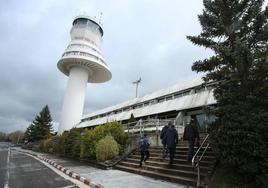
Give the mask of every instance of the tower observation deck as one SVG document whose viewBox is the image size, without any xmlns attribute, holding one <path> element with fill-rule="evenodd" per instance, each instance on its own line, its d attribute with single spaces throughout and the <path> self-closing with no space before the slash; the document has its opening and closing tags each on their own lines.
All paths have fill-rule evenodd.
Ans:
<svg viewBox="0 0 268 188">
<path fill-rule="evenodd" d="M 60 71 L 69 77 L 67 88 L 65 95 L 63 104 L 61 117 L 59 130 L 59 134 L 74 127 L 78 123 L 79 123 L 82 116 L 84 104 L 86 88 L 87 83 L 101 83 L 107 81 L 111 79 L 112 75 L 101 52 L 101 46 L 102 42 L 103 30 L 102 25 L 94 18 L 84 15 L 80 15 L 75 18 L 70 33 L 71 37 L 71 41 L 67 47 L 57 65 Z"/>
</svg>

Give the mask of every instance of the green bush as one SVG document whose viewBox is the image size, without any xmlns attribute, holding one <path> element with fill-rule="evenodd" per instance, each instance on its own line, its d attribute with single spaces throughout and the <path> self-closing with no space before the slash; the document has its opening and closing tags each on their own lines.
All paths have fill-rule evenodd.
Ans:
<svg viewBox="0 0 268 188">
<path fill-rule="evenodd" d="M 62 146 L 60 144 L 60 136 L 54 136 L 52 137 L 51 138 L 51 143 L 52 141 L 51 148 L 51 153 L 60 154 L 60 153 Z"/>
<path fill-rule="evenodd" d="M 54 136 L 44 139 L 40 145 L 40 150 L 44 152 L 57 154 L 61 154 L 62 149 L 61 151 L 62 146 L 59 142 L 60 140 L 60 136 Z"/>
<path fill-rule="evenodd" d="M 96 156 L 97 160 L 102 161 L 108 160 L 111 159 L 119 154 L 119 148 L 117 143 L 113 137 L 108 135 L 109 136 L 106 136 L 97 142 L 96 147 Z"/>
<path fill-rule="evenodd" d="M 34 151 L 39 152 L 42 150 L 40 150 L 40 146 L 42 142 L 41 140 L 39 141 L 33 142 L 32 144 L 32 148 L 30 148 Z"/>
<path fill-rule="evenodd" d="M 69 131 L 70 132 L 66 131 L 61 135 L 57 139 L 55 143 L 56 144 L 54 147 L 55 152 L 59 154 L 67 157 L 78 158 L 79 158 L 80 154 L 80 146 L 82 137 L 81 135 L 82 129 L 76 128 L 74 128 Z"/>
<path fill-rule="evenodd" d="M 104 125 L 100 126 L 88 131 L 82 136 L 82 129 L 74 128 L 69 131 L 65 131 L 62 135 L 58 136 L 54 136 L 43 140 L 40 146 L 41 151 L 58 154 L 64 156 L 74 158 L 87 158 L 96 159 L 96 146 L 99 140 L 103 138 L 108 135 L 111 135 L 116 142 L 120 155 L 129 143 L 129 140 L 127 135 L 122 127 L 121 123 L 117 122 L 111 122 L 113 123 L 108 123 Z"/>
<path fill-rule="evenodd" d="M 96 145 L 99 140 L 103 138 L 107 135 L 112 135 L 115 140 L 118 144 L 119 150 L 119 154 L 123 153 L 124 150 L 128 144 L 129 143 L 128 136 L 124 131 L 123 127 L 122 129 L 122 124 L 118 122 L 112 122 L 104 125 L 100 126 L 97 127 L 92 130 L 87 131 L 84 136 L 81 143 L 80 157 L 83 158 L 91 158 L 95 159 L 96 157 Z"/>
<path fill-rule="evenodd" d="M 50 137 L 45 139 L 41 142 L 40 146 L 40 150 L 44 152 L 52 153 L 53 149 L 52 137 Z"/>
<path fill-rule="evenodd" d="M 31 142 L 30 143 L 24 144 L 22 147 L 22 149 L 25 149 L 32 150 L 34 144 Z"/>
</svg>

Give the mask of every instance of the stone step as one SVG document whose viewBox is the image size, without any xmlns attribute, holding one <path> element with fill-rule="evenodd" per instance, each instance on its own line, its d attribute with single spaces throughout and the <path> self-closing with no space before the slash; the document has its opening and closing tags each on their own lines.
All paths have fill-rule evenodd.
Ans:
<svg viewBox="0 0 268 188">
<path fill-rule="evenodd" d="M 141 167 L 139 167 L 139 164 L 137 163 L 128 162 L 124 161 L 122 161 L 118 164 L 120 165 L 129 167 L 133 168 L 141 168 L 150 171 L 172 175 L 176 175 L 191 178 L 197 178 L 197 171 L 191 170 L 179 170 L 171 167 L 167 168 L 159 166 L 153 166 L 146 163 Z M 200 174 L 203 178 L 206 174 L 201 172 Z"/>
<path fill-rule="evenodd" d="M 130 172 L 133 173 L 148 176 L 157 179 L 165 180 L 168 181 L 176 183 L 188 185 L 195 186 L 196 184 L 196 179 L 194 178 L 190 178 L 182 176 L 177 175 L 173 175 L 157 172 L 149 170 L 142 168 L 135 168 L 122 165 L 118 164 L 117 166 L 116 164 L 116 169 L 117 169 Z"/>
<path fill-rule="evenodd" d="M 177 146 L 176 149 L 176 151 L 188 151 L 188 147 L 186 146 Z M 163 147 L 161 146 L 152 146 L 148 149 L 153 150 L 157 150 L 162 151 L 163 149 Z M 208 152 L 213 152 L 211 147 L 208 147 L 207 152 L 206 150 L 206 154 Z M 201 150 L 203 150 L 206 148 L 204 147 L 203 146 Z M 197 149 L 199 148 L 195 147 L 195 151 L 197 151 Z"/>
<path fill-rule="evenodd" d="M 179 155 L 187 155 L 188 151 L 189 150 L 184 150 L 176 149 L 175 154 L 176 156 L 176 154 Z M 163 151 L 164 150 L 154 149 L 149 149 L 150 154 L 157 154 L 161 153 L 162 155 Z M 207 152 L 203 155 L 208 156 L 214 156 L 214 153 L 211 151 L 205 151 Z M 139 153 L 139 151 L 134 152 L 137 153 Z M 203 152 L 199 153 L 202 154 L 202 153 Z"/>
<path fill-rule="evenodd" d="M 188 151 L 188 146 L 176 146 L 176 150 Z M 150 149 L 157 150 L 162 150 L 163 148 L 163 146 L 150 146 Z M 210 147 L 208 147 L 207 152 L 210 151 L 212 151 L 212 148 Z M 205 147 L 202 147 L 202 149 L 205 149 Z M 197 147 L 194 148 L 197 149 Z"/>
<path fill-rule="evenodd" d="M 188 144 L 184 145 L 186 146 L 182 145 L 184 146 L 178 145 L 177 144 L 176 149 L 184 150 L 188 150 Z M 150 148 L 155 149 L 162 149 L 163 148 L 162 144 L 159 146 L 150 146 Z M 208 147 L 207 151 L 212 151 L 212 148 L 210 147 Z M 205 149 L 205 145 L 204 147 L 201 148 Z"/>
<path fill-rule="evenodd" d="M 165 168 L 169 168 L 169 164 L 168 166 L 169 160 L 161 161 L 156 161 L 149 159 L 145 163 L 151 166 L 157 166 Z M 189 170 L 196 171 L 196 170 L 197 169 L 190 164 L 184 164 L 174 163 L 173 168 L 175 169 L 182 170 L 186 170 L 191 171 Z M 202 172 L 208 172 L 208 173 L 212 171 L 212 167 L 208 166 L 200 166 L 201 173 Z M 140 159 L 127 158 L 123 161 L 139 164 L 140 160 Z"/>
<path fill-rule="evenodd" d="M 204 155 L 202 159 L 202 161 L 215 161 L 215 157 L 214 156 L 210 156 Z M 174 159 L 187 159 L 187 155 L 186 153 L 184 154 L 178 154 L 180 155 L 176 154 L 174 157 Z M 161 153 L 150 153 L 151 158 L 152 157 L 156 157 L 163 158 L 163 154 Z M 138 158 L 140 157 L 140 153 L 138 152 L 134 152 L 132 156 L 134 156 Z"/>
<path fill-rule="evenodd" d="M 186 156 L 183 158 L 176 158 L 175 156 L 174 160 L 174 164 L 189 164 L 189 163 L 186 158 Z M 207 166 L 209 166 L 214 165 L 215 161 L 216 160 L 207 160 L 209 161 L 202 160 L 200 163 L 201 167 L 202 165 Z M 160 157 L 150 156 L 150 160 L 155 161 L 165 162 L 167 160 L 162 157 L 162 156 Z M 140 159 L 140 155 L 131 155 L 127 158 L 136 159 L 140 160 L 138 159 Z"/>
</svg>

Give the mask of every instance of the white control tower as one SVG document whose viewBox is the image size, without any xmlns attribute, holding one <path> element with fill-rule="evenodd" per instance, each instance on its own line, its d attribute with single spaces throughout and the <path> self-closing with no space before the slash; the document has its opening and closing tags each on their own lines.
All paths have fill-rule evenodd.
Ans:
<svg viewBox="0 0 268 188">
<path fill-rule="evenodd" d="M 102 55 L 100 50 L 102 41 L 103 31 L 102 26 L 99 21 L 94 18 L 84 15 L 80 15 L 75 18 L 70 33 L 71 37 L 71 41 L 67 47 L 57 65 L 60 71 L 69 77 L 67 88 L 64 99 L 60 123 L 58 133 L 60 134 L 64 132 L 65 130 L 69 130 L 79 123 L 82 116 L 84 104 L 86 88 L 87 82 L 94 83 L 101 83 L 107 81 L 111 79 L 112 75 L 109 69 L 106 64 L 105 60 Z"/>
</svg>

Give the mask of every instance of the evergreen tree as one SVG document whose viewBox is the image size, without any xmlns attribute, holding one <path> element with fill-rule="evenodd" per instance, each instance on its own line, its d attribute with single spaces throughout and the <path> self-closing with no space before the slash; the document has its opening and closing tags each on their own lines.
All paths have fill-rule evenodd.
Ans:
<svg viewBox="0 0 268 188">
<path fill-rule="evenodd" d="M 267 173 L 268 167 L 268 63 L 268 8 L 264 7 L 263 0 L 203 0 L 204 8 L 203 13 L 198 17 L 203 31 L 197 36 L 187 36 L 188 39 L 195 44 L 213 50 L 215 55 L 207 59 L 197 61 L 193 64 L 192 69 L 197 72 L 205 72 L 204 81 L 212 80 L 216 81 L 217 85 L 214 91 L 214 95 L 217 101 L 218 106 L 213 113 L 218 117 L 216 121 L 211 127 L 212 138 L 216 151 L 221 162 L 233 167 L 244 174 L 248 174 L 248 177 L 254 177 L 259 174 Z"/>
<path fill-rule="evenodd" d="M 35 132 L 34 128 L 35 128 L 34 124 L 30 124 L 28 128 L 26 130 L 24 134 L 24 141 L 29 142 L 34 142 L 36 140 L 34 132 Z"/>
<path fill-rule="evenodd" d="M 25 140 L 29 141 L 27 142 L 32 142 L 41 140 L 51 135 L 53 131 L 52 124 L 52 120 L 48 106 L 46 105 L 39 114 L 39 115 L 36 116 L 34 121 L 32 123 L 27 129 L 25 133 Z"/>
<path fill-rule="evenodd" d="M 132 112 L 130 118 L 128 121 L 128 125 L 129 127 L 133 127 L 136 123 L 136 120 Z"/>
</svg>

